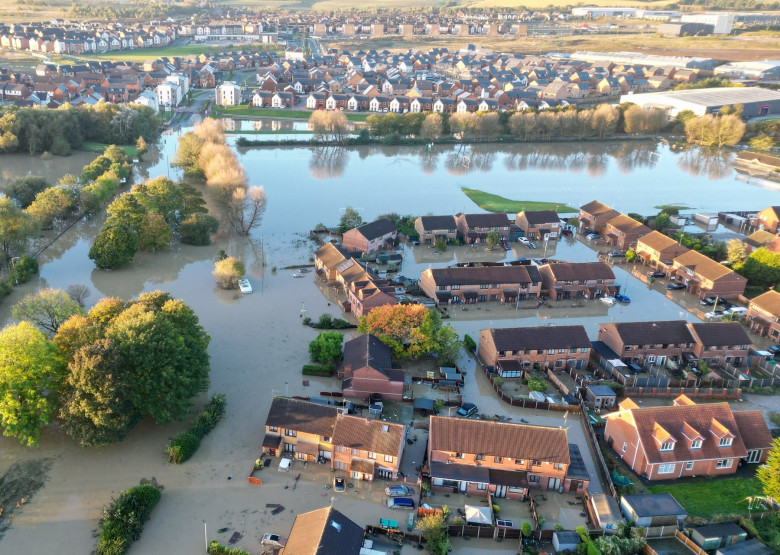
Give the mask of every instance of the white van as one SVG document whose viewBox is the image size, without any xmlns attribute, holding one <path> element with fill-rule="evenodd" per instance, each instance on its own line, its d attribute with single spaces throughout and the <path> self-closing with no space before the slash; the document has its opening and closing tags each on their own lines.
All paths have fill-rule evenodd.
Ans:
<svg viewBox="0 0 780 555">
<path fill-rule="evenodd" d="M 727 310 L 726 313 L 733 314 L 734 314 L 740 317 L 745 317 L 748 313 L 748 309 L 745 307 L 738 306 L 734 306 Z"/>
</svg>

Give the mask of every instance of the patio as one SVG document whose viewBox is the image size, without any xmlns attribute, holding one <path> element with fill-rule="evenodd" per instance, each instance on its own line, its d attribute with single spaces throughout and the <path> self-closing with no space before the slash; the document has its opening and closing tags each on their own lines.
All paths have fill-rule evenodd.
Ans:
<svg viewBox="0 0 780 555">
<path fill-rule="evenodd" d="M 536 505 L 537 517 L 545 520 L 542 529 L 553 529 L 556 524 L 560 524 L 567 530 L 573 530 L 580 526 L 587 526 L 587 513 L 585 509 L 583 496 L 568 492 L 560 493 L 551 491 L 531 490 L 530 494 Z"/>
</svg>

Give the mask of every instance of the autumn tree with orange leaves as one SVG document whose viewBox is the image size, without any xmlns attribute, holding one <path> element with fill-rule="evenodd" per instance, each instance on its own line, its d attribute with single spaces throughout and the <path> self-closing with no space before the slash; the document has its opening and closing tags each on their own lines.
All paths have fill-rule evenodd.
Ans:
<svg viewBox="0 0 780 555">
<path fill-rule="evenodd" d="M 394 357 L 401 358 L 417 358 L 429 354 L 437 355 L 442 366 L 450 366 L 455 364 L 461 345 L 456 331 L 449 325 L 442 325 L 441 318 L 438 312 L 430 310 L 419 304 L 398 304 L 381 306 L 373 310 L 366 316 L 360 319 L 358 330 L 362 333 L 370 333 L 374 335 L 390 348 Z"/>
</svg>

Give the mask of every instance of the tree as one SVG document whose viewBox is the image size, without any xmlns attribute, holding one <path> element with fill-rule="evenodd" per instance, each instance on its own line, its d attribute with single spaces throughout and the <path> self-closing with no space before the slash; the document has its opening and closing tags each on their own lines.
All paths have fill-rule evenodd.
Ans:
<svg viewBox="0 0 780 555">
<path fill-rule="evenodd" d="M 117 146 L 112 144 L 107 147 L 102 155 L 109 159 L 113 163 L 121 164 L 126 162 L 127 158 L 124 152 L 124 150 Z"/>
<path fill-rule="evenodd" d="M 215 267 L 213 274 L 219 287 L 223 289 L 234 289 L 238 288 L 238 281 L 245 273 L 245 268 L 243 262 L 239 259 L 233 257 L 229 257 L 215 262 Z"/>
<path fill-rule="evenodd" d="M 64 291 L 50 288 L 44 288 L 33 294 L 26 295 L 22 300 L 12 307 L 11 314 L 14 319 L 26 321 L 52 333 L 56 333 L 60 326 L 74 314 L 84 314 L 82 307 Z"/>
<path fill-rule="evenodd" d="M 653 221 L 653 225 L 654 229 L 661 231 L 664 229 L 668 229 L 671 225 L 671 220 L 669 215 L 665 212 L 661 212 L 655 217 Z"/>
<path fill-rule="evenodd" d="M 179 225 L 178 232 L 182 243 L 199 246 L 203 246 L 211 244 L 211 235 L 217 232 L 219 224 L 216 218 L 202 213 L 195 213 L 183 220 Z"/>
<path fill-rule="evenodd" d="M 238 188 L 233 191 L 232 198 L 227 202 L 226 211 L 227 218 L 234 230 L 241 235 L 248 235 L 252 229 L 258 226 L 261 222 L 261 218 L 265 203 L 266 197 L 262 186 L 252 186 L 247 189 L 243 188 Z"/>
<path fill-rule="evenodd" d="M 16 205 L 14 201 L 7 197 L 0 197 L 0 245 L 6 260 L 18 252 L 24 250 L 28 241 L 37 231 L 37 223 L 34 218 Z"/>
<path fill-rule="evenodd" d="M 486 241 L 491 249 L 498 245 L 500 241 L 501 237 L 500 232 L 496 230 L 492 230 L 487 234 Z"/>
<path fill-rule="evenodd" d="M 341 359 L 342 353 L 343 334 L 333 331 L 325 331 L 318 334 L 316 339 L 309 343 L 309 352 L 312 360 L 324 364 L 331 364 L 336 362 Z"/>
<path fill-rule="evenodd" d="M 348 206 L 340 217 L 339 228 L 339 232 L 343 233 L 359 226 L 363 224 L 363 220 L 359 213 L 352 206 Z"/>
<path fill-rule="evenodd" d="M 449 119 L 449 123 L 452 133 L 460 135 L 460 139 L 463 141 L 474 136 L 478 129 L 477 116 L 473 113 L 465 112 L 467 113 L 456 113 L 451 115 Z"/>
<path fill-rule="evenodd" d="M 49 424 L 56 409 L 65 369 L 65 363 L 56 346 L 45 337 L 43 333 L 28 322 L 21 322 L 16 325 L 7 327 L 0 332 L 0 423 L 4 435 L 17 438 L 23 444 L 32 446 L 37 444 L 40 437 L 42 427 Z"/>
<path fill-rule="evenodd" d="M 138 245 L 139 249 L 147 251 L 153 251 L 162 250 L 168 248 L 173 234 L 171 228 L 160 214 L 152 213 L 146 215 L 141 223 L 138 239 Z"/>
<path fill-rule="evenodd" d="M 770 449 L 766 462 L 757 469 L 756 476 L 762 484 L 764 495 L 776 501 L 780 500 L 780 438 L 775 438 Z"/>
<path fill-rule="evenodd" d="M 170 165 L 183 168 L 185 176 L 194 177 L 205 177 L 200 164 L 200 153 L 203 142 L 194 132 L 187 132 L 178 139 L 178 145 L 175 156 Z"/>
<path fill-rule="evenodd" d="M 136 142 L 136 149 L 139 155 L 139 156 L 144 154 L 148 151 L 148 147 L 147 143 L 142 136 L 139 136 Z"/>
<path fill-rule="evenodd" d="M 49 185 L 44 177 L 31 175 L 14 180 L 5 190 L 5 195 L 14 200 L 20 208 L 27 208 L 34 200 L 37 195 L 47 189 Z"/>
<path fill-rule="evenodd" d="M 746 253 L 745 244 L 741 240 L 735 239 L 727 241 L 727 260 L 733 264 L 741 264 L 745 259 L 747 255 Z"/>
<path fill-rule="evenodd" d="M 33 202 L 27 207 L 26 212 L 32 216 L 37 222 L 40 227 L 44 229 L 51 229 L 55 219 L 67 216 L 72 212 L 76 204 L 76 198 L 73 191 L 64 187 L 50 187 L 38 194 Z"/>
<path fill-rule="evenodd" d="M 770 287 L 774 288 L 780 281 L 780 254 L 776 254 L 764 247 L 761 247 L 752 252 L 741 266 L 734 269 L 748 279 L 751 285 L 757 285 Z"/>
<path fill-rule="evenodd" d="M 420 134 L 422 138 L 431 140 L 439 138 L 442 134 L 443 123 L 441 115 L 437 113 L 431 113 L 426 116 L 421 125 Z"/>
<path fill-rule="evenodd" d="M 67 287 L 66 292 L 74 302 L 75 302 L 83 309 L 86 303 L 86 299 L 90 297 L 90 291 L 89 287 L 84 285 L 78 284 L 72 284 Z"/>
<path fill-rule="evenodd" d="M 619 120 L 620 112 L 619 108 L 611 106 L 607 104 L 600 104 L 593 112 L 591 123 L 593 129 L 601 140 L 607 135 L 615 132 Z"/>
<path fill-rule="evenodd" d="M 131 403 L 129 384 L 131 383 L 130 366 L 122 364 L 119 352 L 114 341 L 110 339 L 100 339 L 92 343 L 80 348 L 69 363 L 60 412 L 65 431 L 84 446 L 106 445 L 116 441 L 121 441 L 140 419 L 140 415 Z"/>
<path fill-rule="evenodd" d="M 417 527 L 426 540 L 427 551 L 433 555 L 446 555 L 450 549 L 450 543 L 447 531 L 446 523 L 443 514 L 434 513 L 423 517 L 417 522 Z"/>
<path fill-rule="evenodd" d="M 99 233 L 91 247 L 88 255 L 100 269 L 115 269 L 123 266 L 132 260 L 139 247 L 139 234 L 138 229 L 124 222 L 109 218 Z"/>
<path fill-rule="evenodd" d="M 734 145 L 740 141 L 745 131 L 745 125 L 739 116 L 731 114 L 714 117 L 711 113 L 706 115 L 689 119 L 685 123 L 685 134 L 688 142 L 704 146 L 715 146 L 719 148 L 725 145 Z"/>
<path fill-rule="evenodd" d="M 773 148 L 774 144 L 774 139 L 763 132 L 757 136 L 752 138 L 749 142 L 750 149 L 757 152 L 765 152 Z"/>
</svg>

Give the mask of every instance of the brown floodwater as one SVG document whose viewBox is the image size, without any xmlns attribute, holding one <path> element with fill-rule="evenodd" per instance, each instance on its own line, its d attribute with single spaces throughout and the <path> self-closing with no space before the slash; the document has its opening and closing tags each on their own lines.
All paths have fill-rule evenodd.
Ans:
<svg viewBox="0 0 780 555">
<path fill-rule="evenodd" d="M 44 177 L 49 183 L 53 184 L 66 174 L 80 175 L 84 166 L 90 163 L 98 156 L 93 152 L 75 151 L 69 156 L 64 157 L 56 156 L 43 157 L 39 155 L 31 155 L 19 153 L 0 155 L 0 191 L 4 190 L 10 183 L 19 178 L 29 175 L 38 175 Z"/>
<path fill-rule="evenodd" d="M 24 295 L 46 286 L 60 288 L 79 282 L 91 288 L 90 305 L 103 296 L 134 297 L 145 291 L 163 289 L 192 306 L 211 337 L 211 384 L 208 393 L 226 393 L 227 414 L 190 461 L 176 467 L 165 462 L 164 443 L 186 425 L 159 426 L 145 420 L 121 443 L 104 448 L 81 448 L 65 436 L 56 424 L 46 429 L 39 448 L 27 448 L 10 438 L 0 438 L 0 475 L 15 461 L 46 457 L 54 461 L 45 485 L 14 517 L 13 525 L 0 540 L 0 553 L 91 552 L 102 505 L 143 478 L 154 478 L 165 487 L 162 499 L 130 553 L 189 554 L 204 550 L 203 519 L 211 537 L 224 541 L 236 530 L 245 535 L 237 545 L 254 553 L 264 532 L 288 533 L 295 515 L 331 502 L 323 488 L 331 474 L 313 476 L 301 467 L 302 480 L 296 490 L 290 489 L 290 476 L 263 469 L 264 486 L 250 486 L 245 479 L 260 450 L 264 422 L 273 394 L 312 396 L 341 387 L 334 379 L 310 378 L 305 386 L 300 367 L 308 361 L 307 345 L 317 333 L 301 325 L 302 316 L 341 315 L 333 298 L 314 285 L 312 273 L 295 280 L 284 267 L 310 263 L 314 246 L 305 233 L 319 221 L 335 225 L 343 208 L 352 204 L 368 219 L 387 211 L 420 214 L 479 210 L 460 190 L 461 186 L 478 188 L 513 198 L 556 201 L 576 206 L 597 197 L 627 211 L 648 212 L 663 200 L 712 210 L 727 200 L 736 206 L 758 208 L 775 203 L 778 194 L 734 180 L 730 168 L 726 176 L 712 168 L 722 162 L 697 163 L 662 146 L 602 145 L 484 145 L 464 152 L 448 147 L 431 152 L 404 147 L 370 147 L 351 149 L 278 148 L 245 150 L 238 153 L 253 185 L 264 185 L 268 197 L 262 223 L 249 237 L 239 237 L 223 226 L 213 245 L 204 248 L 176 244 L 163 253 L 140 253 L 128 267 L 114 271 L 96 270 L 86 254 L 103 221 L 100 217 L 82 221 L 42 254 L 40 275 L 18 288 L 0 306 L 0 320 L 8 323 L 10 307 Z M 550 309 L 492 306 L 454 312 L 449 320 L 459 332 L 473 334 L 489 326 L 583 324 L 594 338 L 600 321 L 694 318 L 684 297 L 634 277 L 631 267 L 615 267 L 618 280 L 632 300 L 631 305 L 611 307 L 596 302 L 580 309 L 558 304 Z M 439 256 L 424 247 L 404 248 L 403 274 L 417 278 L 421 269 L 481 258 L 494 261 L 541 256 L 518 246 L 511 251 L 487 253 L 454 248 Z M 211 272 L 220 249 L 243 259 L 255 293 L 248 295 L 216 289 Z M 169 167 L 177 134 L 169 134 L 147 154 L 138 171 L 139 179 L 179 173 Z M 333 503 L 362 524 L 374 523 L 383 510 L 355 495 L 342 495 Z M 29 173 L 42 173 L 46 160 L 16 155 L 0 157 L 4 181 Z M 550 247 L 547 256 L 576 261 L 595 260 L 594 250 L 579 241 L 566 239 Z M 49 175 L 54 179 L 66 173 L 77 173 L 91 158 L 55 158 Z M 469 375 L 466 387 L 470 394 L 490 396 L 491 392 Z M 267 513 L 265 503 L 282 503 L 287 510 L 274 518 Z M 230 532 L 220 536 L 216 531 L 225 526 Z"/>
</svg>

